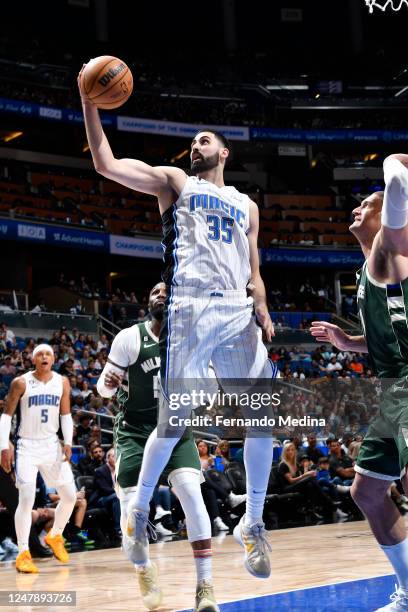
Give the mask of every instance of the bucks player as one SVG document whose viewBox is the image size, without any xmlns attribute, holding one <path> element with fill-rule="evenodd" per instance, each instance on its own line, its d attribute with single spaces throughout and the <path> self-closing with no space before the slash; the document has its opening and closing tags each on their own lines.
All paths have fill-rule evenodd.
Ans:
<svg viewBox="0 0 408 612">
<path fill-rule="evenodd" d="M 399 611 L 408 610 L 408 540 L 404 521 L 388 493 L 391 481 L 401 478 L 404 489 L 408 493 L 408 377 L 408 323 L 407 319 L 408 299 L 408 155 L 392 155 L 384 161 L 385 192 L 377 192 L 368 197 L 353 211 L 354 221 L 349 229 L 358 239 L 366 259 L 365 264 L 358 274 L 358 307 L 364 336 L 349 336 L 336 326 L 325 322 L 313 322 L 312 333 L 319 341 L 330 342 L 341 350 L 368 352 L 376 374 L 382 381 L 383 390 L 379 414 L 371 426 L 361 446 L 355 469 L 357 473 L 351 491 L 353 498 L 368 519 L 374 535 L 390 561 L 397 575 L 399 586 L 397 592 L 392 596 L 393 602 L 380 610 Z"/>
<path fill-rule="evenodd" d="M 157 380 L 160 366 L 159 335 L 167 295 L 165 283 L 157 283 L 150 292 L 148 304 L 151 320 L 120 331 L 114 339 L 107 363 L 97 384 L 98 392 L 104 397 L 112 397 L 117 391 L 121 409 L 116 418 L 114 431 L 116 452 L 116 470 L 118 494 L 121 505 L 121 519 L 124 549 L 130 560 L 134 562 L 144 603 L 150 611 L 159 607 L 162 600 L 162 593 L 157 584 L 157 567 L 149 558 L 148 539 L 144 536 L 142 545 L 135 549 L 127 534 L 128 504 L 136 488 L 146 442 L 157 424 Z M 194 439 L 189 431 L 179 442 L 174 449 L 165 472 L 183 507 L 186 517 L 188 536 L 192 546 L 197 572 L 196 611 L 215 612 L 219 610 L 214 598 L 211 574 L 211 525 L 201 494 L 201 466 Z"/>
<path fill-rule="evenodd" d="M 38 569 L 32 560 L 29 550 L 28 542 L 32 519 L 31 515 L 36 493 L 36 479 L 39 470 L 48 487 L 56 487 L 60 500 L 55 510 L 54 525 L 45 538 L 46 544 L 51 547 L 55 557 L 65 564 L 70 559 L 63 543 L 62 533 L 72 513 L 76 500 L 76 490 L 72 473 L 69 463 L 72 451 L 73 423 L 70 410 L 70 387 L 68 379 L 53 371 L 54 355 L 53 349 L 48 344 L 39 344 L 33 352 L 34 371 L 30 371 L 14 379 L 11 384 L 5 412 L 0 416 L 0 436 L 1 464 L 6 473 L 11 471 L 11 455 L 8 446 L 12 417 L 19 403 L 19 422 L 17 434 L 15 472 L 16 476 L 16 484 L 19 490 L 19 500 L 15 515 L 15 526 L 19 551 L 16 561 L 16 570 L 26 573 L 37 573 Z M 64 444 L 63 449 L 57 435 L 60 425 L 63 434 Z"/>
<path fill-rule="evenodd" d="M 81 72 L 78 79 L 88 140 L 96 170 L 104 176 L 135 190 L 157 196 L 163 224 L 166 269 L 163 278 L 170 290 L 160 334 L 161 363 L 159 399 L 166 415 L 166 403 L 172 393 L 180 393 L 180 381 L 206 379 L 210 360 L 223 388 L 228 387 L 227 379 L 272 379 L 277 370 L 268 360 L 260 326 L 269 342 L 274 332 L 267 306 L 264 284 L 260 275 L 257 242 L 259 219 L 258 207 L 247 196 L 224 184 L 223 172 L 229 153 L 229 143 L 222 134 L 209 130 L 199 131 L 192 141 L 190 155 L 192 176 L 188 176 L 182 169 L 164 166 L 153 167 L 141 161 L 115 158 L 102 128 L 97 108 L 82 89 Z M 249 572 L 260 578 L 267 578 L 271 572 L 262 514 L 273 455 L 272 437 L 247 436 L 244 454 L 247 479 L 247 511 L 235 533 L 238 540 L 245 548 L 245 565 Z M 143 525 L 135 526 L 135 522 L 146 522 L 150 499 L 159 477 L 182 433 L 182 425 L 173 428 L 171 418 L 162 419 L 163 426 L 159 437 L 156 430 L 151 434 L 146 445 L 137 490 L 132 501 L 133 512 L 129 514 L 130 529 L 137 533 L 143 533 Z M 247 298 L 246 289 L 250 281 L 253 288 L 251 298 Z M 184 411 L 189 415 L 192 407 L 191 403 Z"/>
</svg>

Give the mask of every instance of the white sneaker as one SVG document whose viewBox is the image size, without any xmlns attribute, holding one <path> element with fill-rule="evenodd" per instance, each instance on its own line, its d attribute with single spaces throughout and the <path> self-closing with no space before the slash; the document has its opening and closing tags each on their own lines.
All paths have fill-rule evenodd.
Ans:
<svg viewBox="0 0 408 612">
<path fill-rule="evenodd" d="M 156 513 L 154 519 L 156 521 L 160 520 L 163 516 L 167 515 L 171 515 L 171 512 L 169 511 L 164 510 L 164 509 L 162 506 L 158 505 L 156 507 Z"/>
<path fill-rule="evenodd" d="M 157 583 L 158 573 L 156 565 L 152 562 L 149 567 L 137 569 L 138 580 L 143 602 L 145 606 L 148 610 L 154 610 L 160 607 L 163 597 L 162 591 L 161 590 Z"/>
<path fill-rule="evenodd" d="M 272 548 L 266 537 L 266 533 L 263 522 L 255 523 L 248 527 L 244 524 L 245 514 L 234 529 L 233 535 L 236 540 L 245 550 L 245 559 L 244 564 L 248 572 L 254 576 L 260 578 L 268 578 L 271 573 L 271 567 L 268 553 Z"/>
<path fill-rule="evenodd" d="M 155 524 L 155 529 L 158 534 L 162 536 L 170 536 L 174 535 L 172 531 L 164 527 L 162 523 L 160 522 L 159 522 Z"/>
<path fill-rule="evenodd" d="M 8 537 L 6 537 L 0 544 L 4 551 L 8 553 L 17 554 L 19 550 L 17 545 Z"/>
<path fill-rule="evenodd" d="M 408 612 L 408 592 L 400 587 L 390 596 L 391 603 L 383 607 L 377 609 L 375 612 Z"/>
<path fill-rule="evenodd" d="M 229 531 L 229 528 L 222 520 L 219 516 L 214 519 L 214 525 L 218 531 Z"/>
<path fill-rule="evenodd" d="M 247 496 L 247 494 L 238 495 L 231 492 L 228 497 L 228 500 L 231 508 L 234 508 L 241 504 L 241 503 L 246 502 Z"/>
<path fill-rule="evenodd" d="M 148 512 L 136 509 L 130 511 L 127 520 L 126 532 L 123 536 L 122 541 L 122 546 L 125 553 L 129 559 L 135 564 L 144 564 L 148 561 L 149 555 L 149 544 L 148 531 L 153 540 L 157 539 L 154 527 L 148 520 Z"/>
</svg>

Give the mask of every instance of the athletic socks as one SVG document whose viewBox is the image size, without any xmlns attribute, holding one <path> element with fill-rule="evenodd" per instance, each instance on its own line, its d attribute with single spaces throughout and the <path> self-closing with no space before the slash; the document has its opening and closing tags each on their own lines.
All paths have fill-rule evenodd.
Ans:
<svg viewBox="0 0 408 612">
<path fill-rule="evenodd" d="M 146 570 L 147 569 L 152 566 L 152 562 L 148 558 L 147 561 L 141 564 L 134 564 L 134 566 L 137 572 Z"/>
<path fill-rule="evenodd" d="M 390 546 L 380 545 L 393 567 L 398 580 L 399 586 L 408 592 L 408 537 L 405 540 L 395 545 Z"/>
<path fill-rule="evenodd" d="M 247 497 L 246 504 L 245 525 L 249 526 L 262 521 L 263 510 L 268 483 L 272 464 L 273 452 L 273 441 L 272 437 L 251 437 L 247 437 L 245 441 L 244 452 L 244 461 L 247 478 Z"/>
<path fill-rule="evenodd" d="M 199 584 L 204 580 L 212 584 L 212 549 L 202 549 L 200 550 L 194 550 L 193 553 L 196 566 L 197 578 L 197 584 Z"/>
</svg>

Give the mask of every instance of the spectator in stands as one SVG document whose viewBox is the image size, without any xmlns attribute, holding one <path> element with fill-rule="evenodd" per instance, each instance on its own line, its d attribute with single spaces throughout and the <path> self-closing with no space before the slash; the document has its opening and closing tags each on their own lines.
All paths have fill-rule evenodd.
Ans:
<svg viewBox="0 0 408 612">
<path fill-rule="evenodd" d="M 87 452 L 86 456 L 81 458 L 78 464 L 78 469 L 81 475 L 88 476 L 93 476 L 96 468 L 101 466 L 104 462 L 104 453 L 103 449 L 100 444 L 97 440 L 94 439 L 87 442 Z M 97 449 L 97 451 L 94 456 L 94 450 Z"/>
<path fill-rule="evenodd" d="M 111 514 L 113 520 L 115 536 L 118 543 L 122 542 L 121 541 L 120 514 L 120 502 L 114 490 L 115 474 L 115 452 L 112 447 L 107 454 L 107 460 L 105 464 L 97 468 L 94 475 L 95 479 L 94 499 L 97 507 L 106 508 Z"/>
<path fill-rule="evenodd" d="M 76 315 L 80 315 L 85 314 L 85 308 L 82 303 L 82 299 L 78 298 L 75 305 L 70 308 L 70 314 Z"/>
<path fill-rule="evenodd" d="M 79 417 L 79 424 L 76 428 L 76 436 L 77 444 L 84 446 L 86 446 L 88 440 L 91 433 L 91 417 L 87 414 L 81 414 Z"/>
<path fill-rule="evenodd" d="M 8 327 L 6 323 L 2 322 L 1 324 L 0 322 L 0 341 L 3 341 L 7 347 L 9 347 L 14 346 L 16 342 L 16 338 L 14 332 L 10 329 Z"/>
<path fill-rule="evenodd" d="M 297 463 L 297 451 L 295 446 L 291 441 L 284 446 L 278 470 L 278 482 L 283 492 L 300 492 L 313 511 L 316 507 L 321 508 L 324 518 L 328 520 L 332 520 L 335 507 L 332 500 L 322 491 L 317 482 L 316 477 L 316 470 L 309 470 L 302 473 Z"/>
<path fill-rule="evenodd" d="M 364 367 L 361 361 L 358 361 L 356 355 L 353 355 L 353 356 L 349 365 L 350 370 L 351 370 L 357 375 L 362 375 L 364 371 Z"/>
<path fill-rule="evenodd" d="M 324 456 L 323 452 L 317 448 L 317 439 L 315 433 L 310 433 L 307 437 L 307 443 L 308 443 L 306 447 L 302 447 L 302 452 L 311 460 L 314 465 L 318 465 L 317 464 L 320 458 Z"/>
<path fill-rule="evenodd" d="M 42 313 L 43 312 L 47 312 L 47 308 L 44 299 L 41 299 L 37 305 L 31 310 L 31 313 L 36 314 Z"/>
<path fill-rule="evenodd" d="M 0 374 L 4 376 L 15 376 L 17 371 L 15 365 L 13 365 L 11 361 L 11 356 L 7 355 L 4 360 L 4 364 L 0 367 Z"/>
<path fill-rule="evenodd" d="M 83 351 L 85 347 L 85 334 L 80 333 L 77 338 L 74 342 L 74 345 L 73 345 L 76 352 L 79 353 Z"/>
<path fill-rule="evenodd" d="M 230 446 L 228 441 L 226 440 L 220 440 L 217 445 L 215 451 L 215 455 L 216 457 L 220 457 L 224 466 L 224 468 L 228 467 L 228 466 L 230 462 Z"/>
<path fill-rule="evenodd" d="M 329 374 L 333 374 L 342 370 L 343 368 L 342 364 L 338 361 L 336 356 L 333 356 L 330 360 L 326 367 L 326 372 Z"/>
<path fill-rule="evenodd" d="M 197 439 L 196 442 L 200 460 L 202 470 L 204 471 L 214 467 L 214 455 L 209 454 L 209 449 L 208 445 L 205 441 L 201 439 Z"/>
<path fill-rule="evenodd" d="M 141 308 L 138 313 L 137 322 L 141 322 L 145 320 L 146 316 L 146 312 L 145 309 Z"/>
<path fill-rule="evenodd" d="M 351 485 L 355 476 L 354 461 L 345 455 L 344 451 L 342 451 L 341 444 L 337 438 L 327 440 L 327 445 L 329 449 L 329 454 L 330 473 L 333 483 L 347 485 Z"/>
<path fill-rule="evenodd" d="M 104 349 L 108 350 L 110 345 L 107 336 L 104 334 L 102 334 L 97 344 L 97 350 L 98 352 Z"/>
<path fill-rule="evenodd" d="M 92 389 L 89 386 L 89 384 L 87 380 L 84 380 L 82 383 L 81 394 L 85 401 L 92 393 Z"/>
</svg>

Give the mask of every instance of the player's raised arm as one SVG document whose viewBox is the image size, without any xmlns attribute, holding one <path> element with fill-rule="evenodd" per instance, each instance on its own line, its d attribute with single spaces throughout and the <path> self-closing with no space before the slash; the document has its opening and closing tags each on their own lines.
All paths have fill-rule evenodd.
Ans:
<svg viewBox="0 0 408 612">
<path fill-rule="evenodd" d="M 72 453 L 73 431 L 73 422 L 71 413 L 70 398 L 70 384 L 68 378 L 64 376 L 63 379 L 63 392 L 60 403 L 60 420 L 64 443 L 64 453 L 67 460 L 70 460 Z"/>
<path fill-rule="evenodd" d="M 252 201 L 250 201 L 249 212 L 249 230 L 247 235 L 248 239 L 250 254 L 251 280 L 251 294 L 254 300 L 254 307 L 256 316 L 258 321 L 265 333 L 266 340 L 270 342 L 275 334 L 273 324 L 269 314 L 267 303 L 265 287 L 263 280 L 260 274 L 259 265 L 258 243 L 259 221 L 259 213 L 257 205 Z"/>
<path fill-rule="evenodd" d="M 11 428 L 11 420 L 20 399 L 24 393 L 26 384 L 24 378 L 18 377 L 12 381 L 7 398 L 7 402 L 5 410 L 0 419 L 0 440 L 1 462 L 1 466 L 7 473 L 11 471 L 12 451 L 9 445 L 9 439 Z"/>
<path fill-rule="evenodd" d="M 376 240 L 376 247 L 385 253 L 399 254 L 404 256 L 408 256 L 408 155 L 400 154 L 395 154 L 386 158 L 384 162 L 384 180 L 386 185 L 381 213 L 381 229 Z"/>
<path fill-rule="evenodd" d="M 132 159 L 115 159 L 111 148 L 102 126 L 97 108 L 87 96 L 83 87 L 81 75 L 84 66 L 78 76 L 78 85 L 81 97 L 88 142 L 96 171 L 106 177 L 134 190 L 164 198 L 174 192 L 178 195 L 182 191 L 187 176 L 182 169 L 170 167 L 153 167 L 141 161 Z"/>
</svg>

